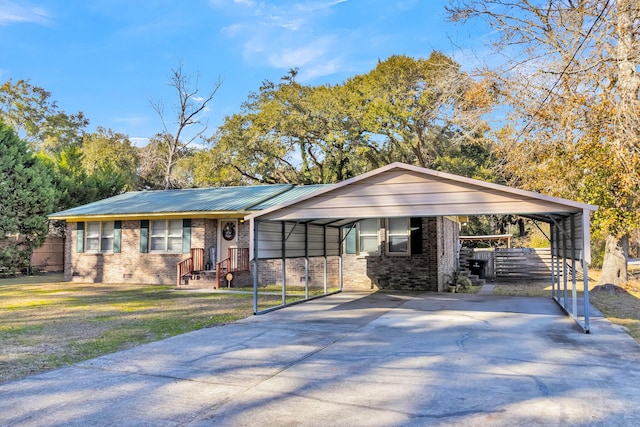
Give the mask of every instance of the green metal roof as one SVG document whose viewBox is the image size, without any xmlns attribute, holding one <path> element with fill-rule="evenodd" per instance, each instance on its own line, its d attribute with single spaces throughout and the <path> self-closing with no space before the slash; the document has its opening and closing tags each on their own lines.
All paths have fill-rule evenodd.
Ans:
<svg viewBox="0 0 640 427">
<path fill-rule="evenodd" d="M 331 184 L 318 184 L 314 185 L 306 185 L 294 187 L 287 191 L 251 207 L 251 210 L 263 210 L 279 204 L 287 202 L 309 194 L 326 187 Z"/>
<path fill-rule="evenodd" d="M 49 215 L 51 217 L 58 218 L 99 215 L 124 215 L 154 213 L 204 212 L 233 212 L 264 209 L 261 205 L 272 198 L 277 198 L 283 202 L 301 196 L 298 192 L 292 193 L 292 197 L 288 198 L 284 196 L 293 189 L 300 188 L 289 184 L 207 188 L 127 192 L 113 197 L 87 204 Z"/>
</svg>

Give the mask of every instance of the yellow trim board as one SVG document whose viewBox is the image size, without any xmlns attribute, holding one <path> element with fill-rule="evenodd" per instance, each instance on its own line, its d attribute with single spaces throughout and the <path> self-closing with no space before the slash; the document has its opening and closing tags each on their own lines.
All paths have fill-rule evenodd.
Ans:
<svg viewBox="0 0 640 427">
<path fill-rule="evenodd" d="M 220 218 L 236 218 L 241 219 L 254 211 L 239 212 L 235 211 L 233 212 L 186 212 L 164 213 L 151 213 L 129 214 L 115 214 L 93 215 L 65 216 L 50 216 L 49 219 L 56 220 L 65 220 L 70 223 L 92 221 L 132 220 L 157 219 L 177 219 L 188 218 L 192 219 L 205 218 L 215 219 Z"/>
</svg>

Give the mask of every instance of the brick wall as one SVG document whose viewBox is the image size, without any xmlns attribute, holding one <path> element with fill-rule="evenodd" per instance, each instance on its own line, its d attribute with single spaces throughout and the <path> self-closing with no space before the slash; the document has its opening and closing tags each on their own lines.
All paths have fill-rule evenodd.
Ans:
<svg viewBox="0 0 640 427">
<path fill-rule="evenodd" d="M 217 250 L 217 231 L 218 219 L 204 219 L 204 260 L 205 266 L 208 262 L 210 269 L 215 269 L 216 259 L 211 258 L 211 248 L 213 248 L 213 256 L 214 258 Z"/>
<path fill-rule="evenodd" d="M 188 254 L 178 253 L 140 253 L 140 221 L 122 221 L 121 253 L 76 253 L 77 232 L 75 223 L 69 223 L 67 233 L 65 271 L 65 280 L 71 280 L 80 282 L 174 284 L 176 280 L 176 266 L 178 262 L 188 257 Z M 212 238 L 205 231 L 205 221 L 213 221 L 202 219 L 193 219 L 191 225 L 191 248 L 205 248 L 205 240 Z"/>
<path fill-rule="evenodd" d="M 343 289 L 355 291 L 375 288 L 434 291 L 442 291 L 446 277 L 457 265 L 458 226 L 456 222 L 446 218 L 423 218 L 422 233 L 422 254 L 415 254 L 411 256 L 363 256 L 352 254 L 343 254 Z M 259 285 L 282 284 L 282 260 L 262 260 L 259 264 Z M 287 259 L 286 265 L 287 285 L 304 285 L 304 259 Z M 310 285 L 314 287 L 323 286 L 323 269 L 322 258 L 310 258 Z M 339 284 L 339 257 L 329 257 L 328 267 L 329 287 L 332 283 Z"/>
<path fill-rule="evenodd" d="M 446 277 L 457 265 L 458 224 L 446 218 L 424 218 L 422 229 L 422 254 L 409 256 L 371 256 L 367 257 L 347 254 L 343 255 L 343 290 L 366 290 L 375 287 L 384 289 L 443 290 Z M 189 256 L 185 254 L 140 253 L 140 221 L 122 221 L 121 253 L 76 253 L 76 223 L 69 224 L 65 248 L 65 279 L 84 282 L 170 284 L 176 283 L 176 264 Z M 209 261 L 209 247 L 217 247 L 217 235 L 218 219 L 192 219 L 191 248 L 205 248 L 205 262 Z M 258 268 L 258 285 L 282 284 L 282 260 L 260 260 Z M 287 285 L 292 286 L 304 286 L 305 271 L 303 258 L 286 260 Z M 320 257 L 309 258 L 309 283 L 312 288 L 324 287 L 324 259 Z M 327 257 L 327 284 L 329 288 L 339 286 L 339 256 Z M 238 247 L 249 247 L 250 237 L 249 222 L 238 224 Z"/>
<path fill-rule="evenodd" d="M 260 260 L 258 264 L 258 282 L 259 286 L 277 285 L 281 286 L 283 281 L 282 274 L 282 260 L 278 259 L 272 260 Z M 305 262 L 304 258 L 293 258 L 286 260 L 286 268 L 287 286 L 305 286 Z M 324 288 L 324 257 L 311 257 L 309 260 L 309 286 L 312 288 Z M 327 259 L 327 288 L 334 288 L 339 286 L 339 257 L 330 255 Z"/>
<path fill-rule="evenodd" d="M 457 223 L 446 218 L 438 218 L 438 225 L 440 228 L 440 238 L 438 241 L 438 277 L 437 275 L 438 291 L 444 291 L 447 280 L 447 275 L 451 275 L 453 271 L 458 268 L 459 252 L 459 227 Z"/>
</svg>

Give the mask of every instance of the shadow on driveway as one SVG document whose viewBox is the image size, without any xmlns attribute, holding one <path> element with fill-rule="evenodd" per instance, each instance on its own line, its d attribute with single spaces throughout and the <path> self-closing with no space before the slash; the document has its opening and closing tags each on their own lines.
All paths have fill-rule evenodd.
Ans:
<svg viewBox="0 0 640 427">
<path fill-rule="evenodd" d="M 640 425 L 640 346 L 616 326 L 601 317 L 592 319 L 592 334 L 586 334 L 549 299 L 456 294 L 341 293 L 219 327 L 200 330 L 87 361 L 66 368 L 0 385 L 0 425 L 41 425 L 248 425 L 309 426 L 536 425 Z"/>
</svg>

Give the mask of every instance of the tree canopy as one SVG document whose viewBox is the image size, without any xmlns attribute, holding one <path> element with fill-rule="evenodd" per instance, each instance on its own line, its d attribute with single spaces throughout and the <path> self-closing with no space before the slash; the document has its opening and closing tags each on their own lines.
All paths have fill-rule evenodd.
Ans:
<svg viewBox="0 0 640 427">
<path fill-rule="evenodd" d="M 640 226 L 640 154 L 640 102 L 639 98 L 640 80 L 640 11 L 633 0 L 601 1 L 567 1 L 515 2 L 500 0 L 462 0 L 450 2 L 449 13 L 452 20 L 465 22 L 471 19 L 482 19 L 495 30 L 495 47 L 509 59 L 501 69 L 486 70 L 486 75 L 494 80 L 503 103 L 510 107 L 510 125 L 495 132 L 504 173 L 515 185 L 553 195 L 581 200 L 601 206 L 593 218 L 594 236 L 605 238 L 607 242 L 601 282 L 617 283 L 627 281 L 626 240 L 629 233 Z"/>
<path fill-rule="evenodd" d="M 305 86 L 296 81 L 297 70 L 292 70 L 277 83 L 267 81 L 243 104 L 242 112 L 229 116 L 212 139 L 213 147 L 207 158 L 215 159 L 215 168 L 195 171 L 196 182 L 212 184 L 227 182 L 282 182 L 304 184 L 337 182 L 394 161 L 398 161 L 470 175 L 490 175 L 486 163 L 490 150 L 483 137 L 488 129 L 482 118 L 492 106 L 493 96 L 488 85 L 476 81 L 460 70 L 460 66 L 440 52 L 433 52 L 428 59 L 417 59 L 399 55 L 380 61 L 370 73 L 356 76 L 339 85 Z"/>
<path fill-rule="evenodd" d="M 48 171 L 31 151 L 26 142 L 19 138 L 13 129 L 0 120 L 0 201 L 0 235 L 6 238 L 0 246 L 0 272 L 27 266 L 33 249 L 39 247 L 44 241 L 49 229 L 46 215 L 50 213 L 54 205 L 55 194 L 51 184 Z"/>
</svg>

